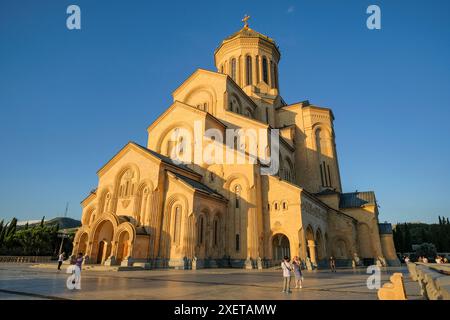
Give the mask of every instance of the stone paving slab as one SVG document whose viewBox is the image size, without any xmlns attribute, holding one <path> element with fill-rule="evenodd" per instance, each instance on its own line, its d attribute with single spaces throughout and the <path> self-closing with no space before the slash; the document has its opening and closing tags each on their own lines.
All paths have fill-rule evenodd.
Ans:
<svg viewBox="0 0 450 320">
<path fill-rule="evenodd" d="M 280 270 L 209 269 L 195 270 L 155 270 L 110 272 L 82 271 L 82 291 L 67 289 L 65 283 L 68 276 L 64 270 L 58 271 L 54 268 L 37 268 L 30 264 L 0 264 L 0 299 L 110 299 L 131 299 L 224 300 L 247 300 L 251 299 L 260 300 L 321 300 L 325 299 L 342 300 L 377 300 L 377 290 L 369 290 L 366 285 L 367 275 L 364 269 L 342 269 L 335 273 L 324 270 L 304 272 L 305 281 L 303 289 L 293 289 L 293 293 L 289 295 L 281 293 L 282 281 Z M 387 281 L 393 272 L 403 272 L 406 290 L 409 299 L 421 299 L 417 284 L 409 279 L 406 268 L 391 268 L 382 270 L 382 284 Z"/>
</svg>

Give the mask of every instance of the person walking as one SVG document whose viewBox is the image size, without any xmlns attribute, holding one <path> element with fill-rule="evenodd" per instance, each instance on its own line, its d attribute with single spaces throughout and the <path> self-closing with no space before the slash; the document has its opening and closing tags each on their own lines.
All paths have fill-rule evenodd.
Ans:
<svg viewBox="0 0 450 320">
<path fill-rule="evenodd" d="M 75 280 L 75 284 L 74 288 L 78 290 L 82 289 L 81 288 L 81 271 L 83 260 L 83 253 L 79 253 L 77 258 L 76 258 L 74 271 L 75 273 L 75 277 L 74 282 Z"/>
<path fill-rule="evenodd" d="M 332 256 L 330 256 L 329 261 L 331 272 L 336 272 L 336 262 L 334 257 Z"/>
<path fill-rule="evenodd" d="M 58 271 L 62 270 L 61 269 L 61 266 L 63 262 L 65 257 L 65 253 L 63 251 L 58 257 Z"/>
<path fill-rule="evenodd" d="M 292 265 L 293 269 L 295 278 L 295 289 L 302 288 L 303 278 L 303 277 L 301 269 L 301 262 L 298 256 L 295 256 Z"/>
<path fill-rule="evenodd" d="M 289 257 L 285 256 L 283 261 L 282 261 L 281 265 L 283 272 L 283 293 L 291 293 L 290 286 L 291 279 L 291 275 L 292 267 L 289 260 Z"/>
</svg>

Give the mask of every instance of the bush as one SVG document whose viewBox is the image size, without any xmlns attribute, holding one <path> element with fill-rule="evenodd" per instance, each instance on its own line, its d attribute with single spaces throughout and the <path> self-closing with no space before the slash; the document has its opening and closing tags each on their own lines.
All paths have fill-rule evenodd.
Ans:
<svg viewBox="0 0 450 320">
<path fill-rule="evenodd" d="M 418 257 L 422 256 L 423 257 L 427 257 L 430 261 L 430 259 L 434 259 L 436 257 L 437 253 L 435 245 L 430 243 L 422 243 L 417 247 L 415 252 Z"/>
</svg>

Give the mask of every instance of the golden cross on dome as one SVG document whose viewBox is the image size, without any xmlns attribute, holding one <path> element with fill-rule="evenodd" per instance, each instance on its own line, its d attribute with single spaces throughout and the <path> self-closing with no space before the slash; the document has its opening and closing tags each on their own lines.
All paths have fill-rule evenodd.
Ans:
<svg viewBox="0 0 450 320">
<path fill-rule="evenodd" d="M 248 20 L 250 19 L 250 15 L 249 17 L 246 13 L 244 17 L 242 20 L 243 23 L 244 21 L 244 27 L 247 28 L 248 28 Z"/>
</svg>

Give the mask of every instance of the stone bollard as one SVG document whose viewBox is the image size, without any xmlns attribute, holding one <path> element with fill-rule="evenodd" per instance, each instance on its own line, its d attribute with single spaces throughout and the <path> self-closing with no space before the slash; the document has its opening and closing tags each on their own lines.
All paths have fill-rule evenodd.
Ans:
<svg viewBox="0 0 450 320">
<path fill-rule="evenodd" d="M 378 296 L 379 300 L 407 300 L 407 299 L 403 282 L 403 275 L 400 273 L 394 273 L 390 278 L 390 282 L 383 285 L 383 287 L 378 290 Z"/>
</svg>

